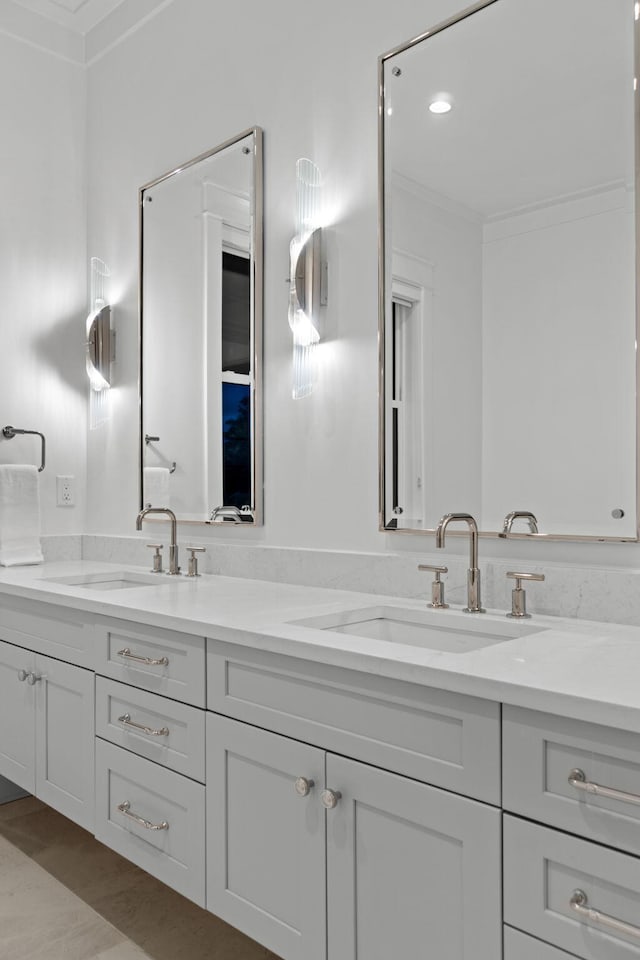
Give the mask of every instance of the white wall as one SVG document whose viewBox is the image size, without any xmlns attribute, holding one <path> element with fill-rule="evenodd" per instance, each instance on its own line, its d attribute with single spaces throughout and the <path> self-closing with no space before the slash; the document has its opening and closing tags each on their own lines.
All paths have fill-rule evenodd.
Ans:
<svg viewBox="0 0 640 960">
<path fill-rule="evenodd" d="M 47 469 L 40 475 L 43 534 L 79 533 L 83 530 L 86 453 L 86 377 L 84 373 L 84 321 L 86 314 L 85 109 L 85 80 L 83 68 L 0 33 L 0 128 L 2 132 L 0 152 L 0 288 L 2 295 L 0 326 L 0 428 L 7 425 L 44 432 L 47 442 Z M 40 443 L 37 437 L 19 437 L 9 440 L 0 439 L 0 462 L 40 463 Z M 55 508 L 55 474 L 75 475 L 78 500 L 76 508 Z"/>
<path fill-rule="evenodd" d="M 629 194 L 622 187 L 487 224 L 483 260 L 483 528 L 500 530 L 501 520 L 510 509 L 529 509 L 537 516 L 541 532 L 606 536 L 635 536 L 635 439 L 634 210 Z M 612 510 L 623 509 L 623 519 L 612 518 Z"/>
<path fill-rule="evenodd" d="M 149 192 L 154 202 L 145 204 L 145 277 L 154 277 L 154 283 L 145 282 L 144 298 L 145 308 L 145 430 L 161 439 L 145 449 L 146 466 L 169 466 L 174 460 L 178 465 L 175 474 L 170 476 L 170 497 L 154 502 L 154 506 L 171 506 L 178 516 L 205 516 L 207 501 L 205 482 L 205 384 L 203 354 L 203 252 L 202 189 L 186 178 L 171 178 Z"/>
<path fill-rule="evenodd" d="M 118 358 L 113 422 L 89 436 L 89 533 L 124 534 L 132 533 L 137 506 L 137 189 L 142 183 L 255 123 L 265 129 L 265 527 L 257 530 L 201 531 L 202 535 L 276 545 L 380 551 L 425 551 L 433 546 L 432 539 L 382 536 L 377 530 L 377 56 L 465 6 L 460 0 L 344 2 L 329 0 L 321 7 L 285 1 L 220 6 L 205 0 L 176 0 L 89 67 L 89 252 L 110 264 L 117 296 Z M 290 399 L 291 344 L 287 323 L 288 244 L 294 228 L 295 160 L 309 155 L 324 171 L 334 222 L 329 234 L 330 295 L 318 390 L 304 402 Z M 508 553 L 543 560 L 631 565 L 640 562 L 640 548 L 634 545 L 568 544 L 505 544 L 500 541 L 483 545 L 485 555 Z"/>
<path fill-rule="evenodd" d="M 451 12 L 456 4 L 440 2 L 417 7 L 412 1 L 347 4 L 331 0 L 320 8 L 284 0 L 274 4 L 215 5 L 205 0 L 177 0 L 89 69 L 89 251 L 109 263 L 119 295 L 117 387 L 112 425 L 89 436 L 90 489 L 89 532 L 126 533 L 133 531 L 137 502 L 136 310 L 137 298 L 137 189 L 143 182 L 254 124 L 264 127 L 265 136 L 265 528 L 234 534 L 270 544 L 380 550 L 383 546 L 377 520 L 377 55 Z M 288 246 L 295 224 L 295 160 L 308 155 L 324 172 L 333 220 L 329 238 L 330 296 L 318 389 L 310 398 L 294 402 L 290 396 L 291 339 L 287 323 Z"/>
<path fill-rule="evenodd" d="M 428 197 L 419 186 L 400 181 L 393 188 L 391 235 L 393 250 L 406 252 L 430 264 L 431 302 L 424 346 L 424 391 L 425 527 L 434 527 L 443 514 L 453 511 L 465 511 L 479 517 L 481 508 L 482 455 L 482 226 L 480 218 L 446 201 Z"/>
</svg>

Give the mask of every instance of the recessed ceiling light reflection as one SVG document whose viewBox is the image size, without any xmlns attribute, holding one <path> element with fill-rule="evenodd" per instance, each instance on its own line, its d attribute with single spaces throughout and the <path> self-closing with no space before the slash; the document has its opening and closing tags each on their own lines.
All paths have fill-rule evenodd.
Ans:
<svg viewBox="0 0 640 960">
<path fill-rule="evenodd" d="M 429 104 L 429 111 L 435 114 L 445 114 L 449 112 L 452 108 L 452 104 L 445 100 L 440 99 L 436 99 Z"/>
</svg>

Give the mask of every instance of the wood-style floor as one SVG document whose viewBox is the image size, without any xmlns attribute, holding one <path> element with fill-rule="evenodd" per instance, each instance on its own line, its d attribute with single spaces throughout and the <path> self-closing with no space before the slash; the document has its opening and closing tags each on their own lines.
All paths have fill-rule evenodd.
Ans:
<svg viewBox="0 0 640 960">
<path fill-rule="evenodd" d="M 0 960 L 278 960 L 273 954 L 198 907 L 99 843 L 87 832 L 31 797 L 0 806 Z"/>
</svg>

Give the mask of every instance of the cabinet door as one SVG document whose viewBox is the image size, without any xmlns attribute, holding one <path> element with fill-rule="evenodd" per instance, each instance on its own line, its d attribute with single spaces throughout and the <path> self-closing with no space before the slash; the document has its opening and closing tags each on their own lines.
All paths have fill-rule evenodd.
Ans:
<svg viewBox="0 0 640 960">
<path fill-rule="evenodd" d="M 26 675 L 34 670 L 34 655 L 28 651 L 4 642 L 0 642 L 0 774 L 30 793 L 35 792 L 34 749 L 34 711 L 35 693 L 34 686 L 26 682 Z"/>
<path fill-rule="evenodd" d="M 36 758 L 35 793 L 43 801 L 88 830 L 93 831 L 94 815 L 94 672 L 39 655 L 35 663 L 36 689 Z"/>
<path fill-rule="evenodd" d="M 332 960 L 387 960 L 391 957 L 431 957 L 438 960 L 497 960 L 502 954 L 500 810 L 357 762 L 327 755 L 327 786 L 341 795 L 336 806 L 327 812 L 328 958 Z"/>
<path fill-rule="evenodd" d="M 324 752 L 306 745 L 214 714 L 207 715 L 207 908 L 286 960 L 326 960 L 325 819 L 325 813 L 318 797 L 324 780 Z M 296 792 L 296 779 L 302 777 L 314 783 L 305 797 Z M 300 782 L 297 787 L 304 793 L 305 784 Z"/>
</svg>

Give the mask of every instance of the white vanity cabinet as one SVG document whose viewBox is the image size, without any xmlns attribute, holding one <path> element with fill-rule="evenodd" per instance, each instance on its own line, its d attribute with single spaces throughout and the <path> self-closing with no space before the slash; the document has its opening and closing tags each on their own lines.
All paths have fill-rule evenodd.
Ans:
<svg viewBox="0 0 640 960">
<path fill-rule="evenodd" d="M 640 735 L 369 673 L 242 645 L 13 597 L 0 600 L 0 774 L 44 800 L 142 868 L 260 942 L 284 960 L 386 960 L 394 956 L 452 960 L 640 960 Z"/>
<path fill-rule="evenodd" d="M 94 675 L 92 670 L 36 652 L 51 649 L 56 653 L 75 657 L 88 665 L 93 661 L 91 641 L 84 624 L 72 611 L 68 616 L 49 607 L 44 611 L 25 610 L 19 602 L 3 603 L 0 608 L 0 773 L 85 828 L 93 831 L 94 817 Z M 5 642 L 8 635 L 14 642 Z"/>
<path fill-rule="evenodd" d="M 455 779 L 471 794 L 474 789 L 473 769 L 480 756 L 488 762 L 477 778 L 477 792 L 499 797 L 499 714 L 497 705 L 411 686 L 211 642 L 209 652 L 209 706 L 244 716 L 244 720 L 210 713 L 207 718 L 207 907 L 287 960 L 382 960 L 391 956 L 419 957 L 425 951 L 441 960 L 497 960 L 501 954 L 501 809 L 419 781 L 404 773 L 429 770 L 435 780 Z M 387 770 L 361 760 L 379 757 Z M 270 731 L 285 728 L 293 737 Z M 339 747 L 348 757 L 333 752 Z"/>
<path fill-rule="evenodd" d="M 96 639 L 96 838 L 201 906 L 205 906 L 205 638 L 99 616 L 93 628 Z"/>
</svg>

